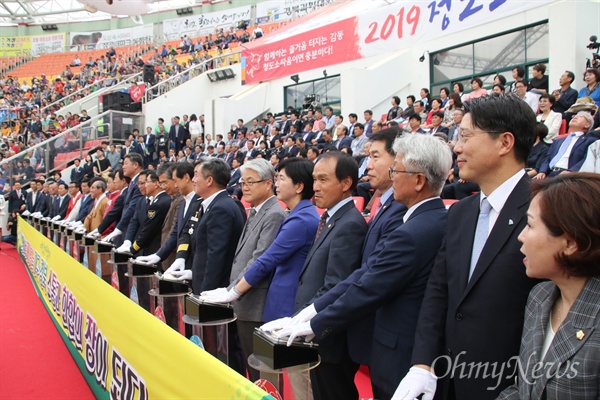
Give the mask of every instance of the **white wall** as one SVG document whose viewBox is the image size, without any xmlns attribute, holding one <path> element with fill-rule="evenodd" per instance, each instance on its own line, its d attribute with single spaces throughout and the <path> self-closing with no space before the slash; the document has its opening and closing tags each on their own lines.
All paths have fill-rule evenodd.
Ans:
<svg viewBox="0 0 600 400">
<path fill-rule="evenodd" d="M 433 52 L 535 23 L 545 20 L 549 20 L 549 69 L 550 89 L 557 88 L 559 77 L 565 69 L 573 71 L 577 76 L 574 88 L 582 88 L 582 74 L 586 57 L 591 53 L 585 48 L 591 35 L 600 35 L 600 5 L 598 1 L 586 2 L 558 1 L 525 12 L 427 42 L 383 56 L 379 56 L 326 67 L 329 76 L 340 74 L 341 80 L 342 113 L 345 117 L 352 112 L 357 113 L 361 121 L 364 109 L 372 109 L 376 119 L 389 110 L 391 96 L 398 95 L 405 107 L 405 97 L 412 94 L 418 96 L 421 87 L 429 87 L 429 73 L 428 56 L 425 62 L 419 62 L 419 58 L 425 51 Z M 286 77 L 259 84 L 241 86 L 239 78 L 240 66 L 235 64 L 236 79 L 213 83 L 209 82 L 205 74 L 147 104 L 145 111 L 147 123 L 155 127 L 157 118 L 162 115 L 168 123 L 170 116 L 194 113 L 206 115 L 207 133 L 226 133 L 239 117 L 247 122 L 265 111 L 280 112 L 284 109 L 284 87 L 291 84 L 290 78 Z M 298 73 L 301 83 L 323 77 L 323 68 Z"/>
</svg>

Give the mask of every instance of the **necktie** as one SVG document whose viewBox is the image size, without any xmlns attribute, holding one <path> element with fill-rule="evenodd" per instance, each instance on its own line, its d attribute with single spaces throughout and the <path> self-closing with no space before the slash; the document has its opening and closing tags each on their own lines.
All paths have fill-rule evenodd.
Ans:
<svg viewBox="0 0 600 400">
<path fill-rule="evenodd" d="M 575 133 L 571 133 L 565 139 L 560 147 L 558 152 L 552 159 L 549 164 L 550 168 L 553 168 L 563 156 L 568 148 L 571 142 L 575 136 Z"/>
<path fill-rule="evenodd" d="M 473 246 L 470 269 L 469 274 L 469 280 L 470 280 L 482 251 L 488 237 L 489 227 L 489 213 L 492 207 L 486 197 L 481 203 L 479 216 L 477 224 Z"/>
<path fill-rule="evenodd" d="M 244 237 L 250 223 L 257 213 L 256 209 L 255 208 L 251 208 L 249 212 L 248 217 L 246 223 L 244 227 L 244 231 L 243 232 L 242 237 Z"/>
<path fill-rule="evenodd" d="M 321 215 L 319 226 L 318 224 L 318 229 L 316 234 L 315 241 L 316 242 L 317 240 L 324 228 L 325 227 L 328 216 L 328 214 L 329 213 L 325 212 Z"/>
</svg>

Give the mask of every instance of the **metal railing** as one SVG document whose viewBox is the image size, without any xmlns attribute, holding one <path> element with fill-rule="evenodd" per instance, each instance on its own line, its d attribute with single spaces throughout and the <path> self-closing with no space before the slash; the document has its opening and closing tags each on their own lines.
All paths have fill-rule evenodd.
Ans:
<svg viewBox="0 0 600 400">
<path fill-rule="evenodd" d="M 146 89 L 143 99 L 144 104 L 164 94 L 186 82 L 208 71 L 225 67 L 240 62 L 241 58 L 241 49 L 236 51 L 223 54 L 193 65 L 182 71 L 162 81 L 161 81 Z"/>
<path fill-rule="evenodd" d="M 24 186 L 40 174 L 48 177 L 55 171 L 61 171 L 70 166 L 77 157 L 83 161 L 90 151 L 100 146 L 101 141 L 123 141 L 135 129 L 143 129 L 143 115 L 139 113 L 133 113 L 109 110 L 59 134 L 41 143 L 32 146 L 23 151 L 0 162 L 0 170 L 10 188 L 18 179 Z M 35 167 L 29 169 L 23 168 L 23 159 L 35 159 Z"/>
</svg>

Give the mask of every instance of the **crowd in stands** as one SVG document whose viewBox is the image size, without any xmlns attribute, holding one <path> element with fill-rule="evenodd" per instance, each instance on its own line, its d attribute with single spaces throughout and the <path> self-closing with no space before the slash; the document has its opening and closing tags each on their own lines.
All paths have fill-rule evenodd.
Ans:
<svg viewBox="0 0 600 400">
<path fill-rule="evenodd" d="M 524 67 L 514 67 L 511 85 L 502 74 L 495 77 L 493 87 L 486 91 L 480 78 L 473 78 L 469 94 L 460 83 L 441 89 L 437 98 L 424 87 L 418 96 L 408 95 L 404 109 L 398 96 L 392 97 L 390 111 L 376 120 L 371 110 L 343 115 L 328 107 L 300 111 L 291 108 L 277 116 L 271 113 L 247 123 L 239 118 L 229 133 L 206 133 L 203 115 L 172 116 L 168 125 L 162 117 L 143 132 L 135 129 L 123 144 L 105 142 L 75 163 L 69 174 L 34 179 L 36 154 L 27 155 L 13 174 L 7 209 L 13 222 L 19 212 L 60 221 L 76 229 L 114 243 L 118 251 L 131 253 L 142 261 L 159 264 L 168 276 L 190 282 L 193 293 L 213 302 L 232 302 L 238 316 L 230 341 L 230 367 L 255 379 L 256 372 L 245 366 L 255 328 L 265 329 L 291 341 L 297 336 L 313 338 L 320 344 L 321 365 L 291 380 L 295 393 L 305 399 L 358 398 L 353 379 L 359 364 L 369 365 L 375 398 L 413 399 L 423 393 L 432 398 L 438 379 L 431 371 L 439 357 L 464 355 L 465 362 L 505 363 L 536 350 L 554 357 L 562 348 L 551 340 L 592 307 L 574 301 L 580 293 L 595 295 L 595 316 L 600 290 L 597 250 L 598 207 L 581 207 L 573 217 L 591 225 L 571 229 L 569 223 L 549 222 L 563 195 L 577 187 L 592 202 L 594 189 L 600 195 L 599 175 L 571 174 L 582 171 L 600 173 L 599 71 L 585 70 L 585 86 L 578 92 L 572 88 L 576 75 L 565 70 L 557 90 L 551 91 L 544 65 L 537 64 L 531 81 L 524 80 Z M 524 384 L 513 377 L 441 375 L 438 389 L 454 398 L 517 398 Z M 585 385 L 587 398 L 599 396 L 597 363 L 581 363 L 582 373 L 568 382 L 569 391 Z M 567 384 L 551 376 L 543 386 L 553 398 Z M 543 347 L 526 335 L 520 348 L 523 325 L 527 332 L 534 331 L 549 342 Z M 532 310 L 537 304 L 526 301 L 533 287 L 532 301 L 549 302 L 544 312 Z M 554 181 L 559 187 L 549 201 L 542 198 Z M 191 52 L 195 42 L 184 39 L 178 51 Z M 598 342 L 598 332 L 582 330 L 578 331 Z M 585 345 L 573 357 L 585 357 L 585 351 L 598 351 Z M 448 212 L 442 200 L 460 200 Z M 310 378 L 312 394 L 300 392 Z M 13 140 L 9 152 L 25 149 Z M 540 319 L 553 328 L 539 332 Z M 576 195 L 566 207 L 578 208 Z M 528 260 L 524 269 L 520 240 Z M 531 177 L 536 198 L 531 202 Z"/>
</svg>

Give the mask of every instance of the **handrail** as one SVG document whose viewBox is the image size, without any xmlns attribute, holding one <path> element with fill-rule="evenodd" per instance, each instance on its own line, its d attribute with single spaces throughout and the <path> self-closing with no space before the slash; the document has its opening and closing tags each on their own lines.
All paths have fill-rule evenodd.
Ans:
<svg viewBox="0 0 600 400">
<path fill-rule="evenodd" d="M 234 56 L 241 54 L 242 50 L 240 49 L 226 54 L 222 54 L 189 67 L 185 70 L 178 73 L 146 89 L 145 94 L 143 98 L 143 102 L 146 103 L 150 101 L 154 98 L 166 93 L 183 83 L 181 79 L 182 76 L 188 75 L 188 80 L 193 78 L 209 70 L 208 65 L 216 60 Z M 214 67 L 209 69 L 215 69 Z M 199 71 L 199 73 L 195 73 Z"/>
<path fill-rule="evenodd" d="M 85 90 L 90 88 L 90 86 L 93 86 L 100 82 L 111 79 L 116 79 L 111 77 L 109 78 L 104 78 L 99 81 L 87 86 L 83 87 L 77 91 L 50 104 L 41 109 L 40 112 L 41 113 L 53 106 L 58 104 L 75 95 Z M 137 72 L 139 73 L 133 74 L 124 80 L 118 82 L 111 86 L 115 86 L 122 83 L 127 83 L 133 78 L 141 76 L 143 72 Z"/>
</svg>

